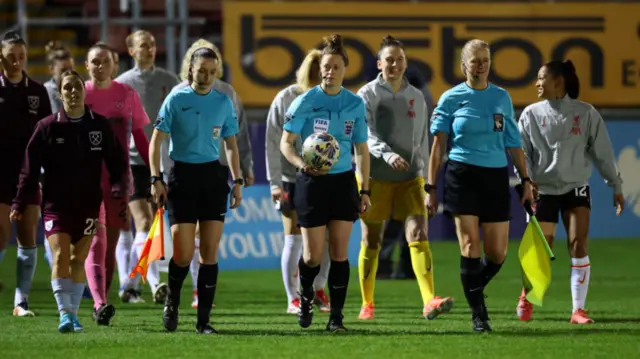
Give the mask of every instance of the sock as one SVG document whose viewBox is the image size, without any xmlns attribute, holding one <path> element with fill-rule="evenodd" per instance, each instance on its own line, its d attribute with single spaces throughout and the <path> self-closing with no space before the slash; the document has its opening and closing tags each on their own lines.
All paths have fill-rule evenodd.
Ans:
<svg viewBox="0 0 640 359">
<path fill-rule="evenodd" d="M 331 261 L 331 265 L 328 282 L 329 282 L 330 303 L 331 309 L 331 316 L 341 316 L 346 299 L 350 273 L 349 260 L 344 261 Z"/>
<path fill-rule="evenodd" d="M 171 257 L 169 264 L 169 269 L 168 273 L 169 277 L 168 284 L 170 293 L 169 297 L 171 301 L 174 305 L 179 306 L 180 302 L 180 295 L 183 283 L 189 271 L 189 266 L 182 267 L 178 266 Z"/>
<path fill-rule="evenodd" d="M 85 283 L 71 283 L 71 294 L 70 299 L 71 309 L 77 314 L 83 295 L 85 288 Z"/>
<path fill-rule="evenodd" d="M 329 247 L 328 243 L 325 247 L 325 251 L 320 267 L 320 271 L 316 277 L 313 284 L 316 291 L 323 290 L 326 286 L 328 279 L 328 274 L 330 269 L 331 261 L 329 251 Z"/>
<path fill-rule="evenodd" d="M 0 262 L 1 264 L 3 260 L 6 252 L 6 249 L 2 249 L 4 250 L 0 250 Z"/>
<path fill-rule="evenodd" d="M 192 278 L 192 282 L 193 290 L 197 292 L 197 286 L 199 275 L 200 264 L 199 247 L 199 238 L 196 237 L 196 241 L 195 242 L 196 246 L 192 260 L 190 264 L 190 273 Z"/>
<path fill-rule="evenodd" d="M 69 291 L 71 287 L 71 278 L 58 278 L 51 281 L 53 292 L 58 308 L 59 312 L 62 314 L 66 313 L 72 310 L 71 300 L 71 296 Z"/>
<path fill-rule="evenodd" d="M 370 304 L 373 305 L 374 301 L 374 294 L 376 275 L 378 267 L 378 259 L 380 251 L 380 247 L 374 249 L 370 249 L 361 241 L 361 246 L 358 263 L 358 271 L 363 304 L 363 306 Z"/>
<path fill-rule="evenodd" d="M 105 283 L 105 272 L 106 236 L 106 228 L 99 227 L 96 234 L 93 239 L 88 256 L 85 262 L 85 268 L 88 285 L 94 301 L 94 308 L 97 309 L 102 305 L 107 303 Z"/>
<path fill-rule="evenodd" d="M 218 276 L 218 263 L 211 265 L 200 264 L 197 286 L 199 300 L 197 312 L 197 320 L 199 325 L 203 325 L 209 323 L 209 319 L 215 295 Z"/>
<path fill-rule="evenodd" d="M 308 299 L 314 299 L 314 292 L 313 283 L 320 270 L 320 265 L 314 267 L 310 267 L 304 262 L 303 258 L 300 258 L 298 266 L 299 268 L 299 272 L 301 291 L 302 296 Z"/>
<path fill-rule="evenodd" d="M 121 231 L 116 248 L 116 261 L 117 267 L 120 286 L 120 291 L 124 290 L 126 286 L 129 281 L 129 274 L 132 269 L 130 262 L 131 252 L 133 244 L 133 235 L 131 231 Z M 132 265 L 135 266 L 135 263 Z"/>
<path fill-rule="evenodd" d="M 19 305 L 19 304 L 28 302 L 28 298 L 36 268 L 37 260 L 37 247 L 29 248 L 18 247 L 17 256 L 17 284 L 14 299 L 14 307 Z"/>
<path fill-rule="evenodd" d="M 281 259 L 281 268 L 283 280 L 287 297 L 288 303 L 291 303 L 294 299 L 298 297 L 297 291 L 298 289 L 299 283 L 297 279 L 298 275 L 298 263 L 302 254 L 302 248 L 303 244 L 301 235 L 285 235 Z"/>
<path fill-rule="evenodd" d="M 409 243 L 409 247 L 412 265 L 419 287 L 423 303 L 425 307 L 434 296 L 434 286 L 433 263 L 428 241 L 419 241 L 415 242 Z"/>
<path fill-rule="evenodd" d="M 463 289 L 469 306 L 472 311 L 481 311 L 481 308 L 484 303 L 484 296 L 482 284 L 482 266 L 480 258 L 473 258 L 461 257 L 461 268 L 460 270 Z"/>
<path fill-rule="evenodd" d="M 504 262 L 498 264 L 493 262 L 485 256 L 482 260 L 482 267 L 483 265 L 482 273 L 482 287 L 486 287 L 489 282 L 495 277 L 500 270 Z"/>
<path fill-rule="evenodd" d="M 45 258 L 49 265 L 50 269 L 53 269 L 53 256 L 50 244 L 48 240 L 45 235 L 44 241 L 45 253 Z"/>
<path fill-rule="evenodd" d="M 590 277 L 590 262 L 588 256 L 581 258 L 571 258 L 571 288 L 573 308 L 573 312 L 579 309 L 584 309 L 587 295 Z"/>
<path fill-rule="evenodd" d="M 105 289 L 106 293 L 109 293 L 114 276 L 116 268 L 116 256 L 115 254 L 119 236 L 114 238 L 114 237 L 111 238 L 107 235 L 105 258 Z"/>
</svg>

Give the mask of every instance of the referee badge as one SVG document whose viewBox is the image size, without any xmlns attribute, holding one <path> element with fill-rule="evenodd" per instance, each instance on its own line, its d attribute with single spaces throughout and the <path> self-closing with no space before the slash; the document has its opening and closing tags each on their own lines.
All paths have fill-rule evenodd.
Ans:
<svg viewBox="0 0 640 359">
<path fill-rule="evenodd" d="M 221 127 L 217 126 L 213 128 L 212 138 L 216 139 L 220 138 L 221 131 Z"/>
<path fill-rule="evenodd" d="M 348 120 L 344 122 L 344 134 L 347 136 L 351 136 L 353 130 L 354 124 L 354 120 Z"/>
<path fill-rule="evenodd" d="M 493 115 L 494 125 L 494 132 L 503 132 L 504 122 L 504 116 L 501 114 L 495 114 Z"/>
</svg>

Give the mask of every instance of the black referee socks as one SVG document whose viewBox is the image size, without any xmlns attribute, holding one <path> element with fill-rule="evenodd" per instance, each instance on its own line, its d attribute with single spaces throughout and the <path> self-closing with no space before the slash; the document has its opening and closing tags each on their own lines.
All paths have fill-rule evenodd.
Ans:
<svg viewBox="0 0 640 359">
<path fill-rule="evenodd" d="M 216 291 L 219 268 L 218 263 L 210 265 L 201 264 L 199 269 L 197 285 L 198 297 L 198 307 L 197 311 L 198 323 L 200 325 L 204 325 L 209 323 L 209 319 Z"/>
<path fill-rule="evenodd" d="M 332 259 L 330 270 L 329 268 L 328 281 L 330 298 L 331 312 L 331 316 L 341 317 L 347 294 L 347 290 L 350 276 L 350 268 L 349 261 L 333 261 Z"/>
<path fill-rule="evenodd" d="M 482 260 L 483 269 L 482 270 L 482 287 L 486 287 L 489 282 L 495 277 L 500 270 L 504 262 L 500 263 L 495 263 L 485 256 Z"/>
<path fill-rule="evenodd" d="M 184 280 L 189 272 L 189 266 L 181 267 L 176 264 L 172 257 L 169 262 L 168 275 L 168 284 L 170 293 L 169 293 L 171 302 L 176 306 L 179 306 L 180 302 L 180 295 L 182 287 Z"/>
<path fill-rule="evenodd" d="M 319 274 L 320 270 L 320 264 L 314 267 L 310 267 L 306 264 L 302 258 L 300 258 L 299 263 L 299 272 L 301 288 L 302 296 L 312 301 L 315 295 L 313 285 L 315 278 Z"/>
<path fill-rule="evenodd" d="M 483 281 L 483 267 L 480 258 L 473 258 L 461 257 L 461 265 L 460 270 L 462 283 L 464 292 L 470 308 L 475 311 L 484 304 Z"/>
</svg>

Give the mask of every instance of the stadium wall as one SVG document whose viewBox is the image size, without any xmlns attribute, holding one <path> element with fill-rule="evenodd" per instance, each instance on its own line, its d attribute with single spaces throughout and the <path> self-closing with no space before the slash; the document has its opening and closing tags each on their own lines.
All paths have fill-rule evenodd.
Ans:
<svg viewBox="0 0 640 359">
<path fill-rule="evenodd" d="M 279 268 L 283 237 L 279 213 L 274 209 L 266 179 L 264 146 L 265 132 L 265 124 L 251 124 L 250 131 L 253 148 L 257 184 L 244 190 L 241 208 L 229 212 L 220 248 L 220 262 L 223 269 L 230 270 L 253 269 L 272 269 Z M 590 182 L 592 199 L 592 210 L 590 234 L 592 239 L 633 238 L 640 238 L 640 121 L 618 120 L 611 118 L 606 120 L 606 125 L 613 142 L 617 162 L 624 179 L 624 192 L 627 202 L 625 211 L 620 217 L 616 217 L 612 202 L 612 192 L 605 184 L 603 179 L 595 170 Z M 455 233 L 451 220 L 439 214 L 429 222 L 429 235 L 432 241 L 455 240 Z M 524 231 L 525 225 L 525 214 L 515 194 L 512 198 L 512 209 L 513 217 L 510 233 L 512 239 L 519 239 Z M 355 263 L 357 259 L 361 231 L 358 222 L 354 226 L 349 249 L 349 258 Z M 557 234 L 559 238 L 565 238 L 564 229 L 560 223 Z M 38 242 L 42 244 L 42 225 L 38 232 Z M 10 241 L 15 244 L 15 227 Z"/>
</svg>

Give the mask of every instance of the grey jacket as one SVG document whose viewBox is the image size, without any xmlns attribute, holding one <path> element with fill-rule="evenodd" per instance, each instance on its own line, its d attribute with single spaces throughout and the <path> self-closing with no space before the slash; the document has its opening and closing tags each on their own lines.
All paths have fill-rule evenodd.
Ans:
<svg viewBox="0 0 640 359">
<path fill-rule="evenodd" d="M 145 111 L 150 119 L 156 120 L 157 116 L 165 98 L 173 87 L 177 85 L 179 81 L 176 75 L 164 69 L 157 67 L 147 70 L 143 70 L 136 67 L 125 72 L 115 79 L 116 81 L 130 86 L 137 91 Z M 135 146 L 135 141 L 130 140 L 130 165 L 145 165 Z M 153 126 L 151 122 L 144 129 L 149 140 L 153 131 Z"/>
<path fill-rule="evenodd" d="M 44 85 L 48 93 L 51 106 L 53 114 L 59 112 L 62 107 L 62 101 L 58 93 L 57 84 L 53 78 L 48 81 L 44 83 Z"/>
<path fill-rule="evenodd" d="M 238 148 L 240 159 L 240 168 L 244 177 L 253 174 L 253 160 L 252 151 L 248 129 L 247 117 L 242 104 L 233 87 L 229 84 L 221 80 L 217 79 L 213 83 L 213 88 L 227 95 L 233 102 L 238 120 L 239 130 L 238 134 L 236 135 Z M 169 156 L 169 144 L 167 140 L 161 147 L 161 168 L 164 173 L 168 173 L 173 166 L 173 162 Z M 227 166 L 227 161 L 224 146 L 221 146 L 220 157 L 220 163 Z M 189 86 L 188 81 L 183 81 L 174 87 L 172 91 Z"/>
<path fill-rule="evenodd" d="M 265 145 L 267 177 L 270 183 L 272 189 L 282 187 L 282 181 L 295 183 L 296 175 L 296 168 L 289 161 L 285 159 L 280 150 L 280 143 L 283 132 L 285 113 L 291 104 L 302 92 L 297 85 L 292 85 L 278 92 L 270 107 L 267 118 L 266 137 Z M 301 152 L 302 146 L 299 138 L 293 143 L 296 151 Z"/>
<path fill-rule="evenodd" d="M 368 145 L 371 158 L 371 166 L 370 175 L 372 179 L 395 182 L 408 180 L 424 175 L 429 156 L 429 125 L 428 120 L 429 114 L 423 93 L 405 80 L 400 90 L 395 94 L 390 85 L 386 83 L 380 74 L 378 78 L 368 83 L 358 91 L 358 95 L 362 97 L 366 105 L 367 124 L 369 131 Z M 397 154 L 410 164 L 409 170 L 404 172 L 394 171 L 388 163 L 393 154 Z"/>
<path fill-rule="evenodd" d="M 561 195 L 587 184 L 592 172 L 592 161 L 610 187 L 617 193 L 622 193 L 622 179 L 617 167 L 614 153 L 609 135 L 602 117 L 592 105 L 566 97 L 559 100 L 537 102 L 527 107 L 522 113 L 518 124 L 522 138 L 529 175 L 538 185 L 540 194 Z"/>
</svg>

